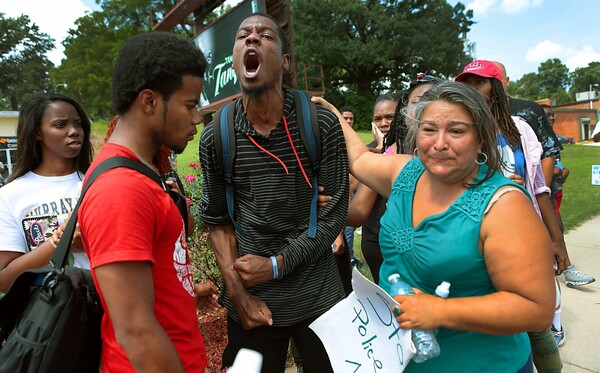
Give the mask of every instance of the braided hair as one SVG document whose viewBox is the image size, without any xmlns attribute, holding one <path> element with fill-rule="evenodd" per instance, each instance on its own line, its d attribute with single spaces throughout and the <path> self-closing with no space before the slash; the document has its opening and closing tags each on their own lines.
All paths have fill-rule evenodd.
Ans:
<svg viewBox="0 0 600 373">
<path fill-rule="evenodd" d="M 401 95 L 397 105 L 393 121 L 390 126 L 390 129 L 383 139 L 383 149 L 386 149 L 395 144 L 397 149 L 397 154 L 410 154 L 412 151 L 411 147 L 406 141 L 409 130 L 406 121 L 406 117 L 407 113 L 406 109 L 410 95 L 417 88 L 425 84 L 436 85 L 444 81 L 444 80 L 433 76 L 422 73 L 419 73 L 416 80 L 410 84 L 409 88 Z"/>
<path fill-rule="evenodd" d="M 520 146 L 521 142 L 521 136 L 510 114 L 508 98 L 500 81 L 494 78 L 490 78 L 492 88 L 491 105 L 491 111 L 493 116 L 497 123 L 500 132 L 505 138 L 510 147 L 514 150 Z"/>
<path fill-rule="evenodd" d="M 397 153 L 402 154 L 407 154 L 411 152 L 406 147 L 405 141 L 408 130 L 405 120 L 405 114 L 403 110 L 403 105 L 404 97 L 409 97 L 407 92 L 398 102 L 395 112 L 393 121 L 390 125 L 390 129 L 385 135 L 383 141 L 383 149 L 387 149 L 396 143 Z"/>
</svg>

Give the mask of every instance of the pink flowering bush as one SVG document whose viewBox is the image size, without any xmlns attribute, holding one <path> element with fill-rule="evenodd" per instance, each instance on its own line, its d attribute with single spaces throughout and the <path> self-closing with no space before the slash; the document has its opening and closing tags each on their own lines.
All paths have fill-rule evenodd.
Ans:
<svg viewBox="0 0 600 373">
<path fill-rule="evenodd" d="M 208 279 L 221 288 L 223 282 L 222 277 L 212 249 L 208 235 L 208 229 L 198 216 L 200 202 L 202 194 L 202 181 L 201 166 L 196 162 L 192 162 L 188 165 L 192 170 L 192 174 L 186 175 L 183 179 L 183 184 L 187 198 L 189 208 L 195 221 L 195 227 L 194 232 L 188 239 L 188 247 L 190 255 L 190 259 L 194 272 L 196 281 L 204 279 Z"/>
</svg>

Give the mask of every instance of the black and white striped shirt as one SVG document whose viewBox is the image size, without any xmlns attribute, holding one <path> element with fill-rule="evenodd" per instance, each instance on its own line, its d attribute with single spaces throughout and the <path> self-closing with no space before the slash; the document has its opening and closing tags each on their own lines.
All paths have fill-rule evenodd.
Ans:
<svg viewBox="0 0 600 373">
<path fill-rule="evenodd" d="M 238 99 L 234 116 L 237 151 L 236 160 L 232 171 L 235 188 L 235 221 L 247 232 L 243 237 L 236 233 L 239 256 L 251 254 L 267 257 L 282 254 L 284 262 L 280 280 L 272 280 L 248 289 L 250 293 L 264 301 L 273 313 L 274 326 L 286 326 L 322 314 L 343 298 L 344 294 L 337 267 L 330 246 L 345 224 L 348 202 L 349 179 L 346 148 L 342 130 L 337 117 L 330 111 L 317 105 L 322 148 L 322 158 L 318 175 L 319 184 L 325 188 L 324 193 L 334 198 L 318 212 L 316 239 L 307 237 L 312 191 L 301 172 L 284 128 L 283 120 L 279 121 L 268 137 L 259 134 L 246 119 L 243 113 L 242 102 Z M 231 224 L 226 205 L 225 184 L 220 166 L 216 161 L 212 122 L 204 130 L 201 137 L 200 152 L 203 180 L 203 193 L 200 205 L 200 218 L 207 224 Z M 293 94 L 285 87 L 284 113 L 296 151 L 309 178 L 312 183 L 312 167 L 310 159 L 298 132 Z M 240 320 L 225 290 L 220 298 L 235 321 Z M 256 142 L 282 160 L 288 169 L 288 175 L 277 161 L 248 140 L 251 135 Z"/>
</svg>

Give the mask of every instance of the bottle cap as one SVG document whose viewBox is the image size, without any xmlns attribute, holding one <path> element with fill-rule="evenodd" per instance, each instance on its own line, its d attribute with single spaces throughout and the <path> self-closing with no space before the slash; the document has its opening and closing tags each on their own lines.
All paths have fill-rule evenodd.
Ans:
<svg viewBox="0 0 600 373">
<path fill-rule="evenodd" d="M 435 291 L 435 294 L 439 296 L 439 297 L 446 298 L 449 296 L 450 287 L 451 285 L 449 282 L 443 281 L 437 287 Z"/>
<path fill-rule="evenodd" d="M 262 354 L 256 351 L 244 348 L 241 348 L 238 353 L 235 359 L 233 365 L 226 371 L 229 373 L 260 373 L 261 371 L 263 358 Z"/>
<path fill-rule="evenodd" d="M 391 282 L 399 281 L 401 278 L 399 274 L 397 273 L 395 273 L 388 276 L 388 281 Z"/>
</svg>

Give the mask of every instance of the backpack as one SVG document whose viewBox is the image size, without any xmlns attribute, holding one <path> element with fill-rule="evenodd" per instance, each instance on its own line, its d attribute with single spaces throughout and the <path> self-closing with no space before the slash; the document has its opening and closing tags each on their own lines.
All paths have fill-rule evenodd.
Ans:
<svg viewBox="0 0 600 373">
<path fill-rule="evenodd" d="M 51 260 L 51 264 L 41 269 L 28 271 L 20 275 L 8 292 L 0 301 L 0 373 L 14 373 L 59 372 L 63 373 L 97 372 L 100 365 L 101 343 L 100 328 L 103 311 L 89 270 L 66 266 L 69 249 L 77 221 L 77 212 L 87 190 L 98 176 L 109 169 L 120 167 L 132 168 L 152 179 L 171 195 L 177 206 L 179 201 L 185 202 L 185 198 L 175 192 L 169 190 L 160 176 L 147 166 L 133 159 L 122 157 L 111 157 L 99 164 L 88 178 Z"/>
<path fill-rule="evenodd" d="M 294 98 L 298 127 L 301 140 L 309 156 L 312 167 L 312 183 L 313 195 L 311 203 L 308 237 L 315 238 L 317 227 L 317 213 L 318 183 L 317 176 L 322 155 L 321 140 L 316 105 L 310 100 L 311 96 L 307 91 L 291 89 Z M 241 235 L 245 235 L 245 230 L 239 226 L 235 220 L 235 190 L 232 175 L 236 154 L 236 138 L 234 128 L 234 120 L 235 102 L 231 102 L 218 110 L 213 119 L 213 129 L 217 163 L 221 168 L 226 184 L 226 199 L 228 212 L 235 230 Z"/>
</svg>

